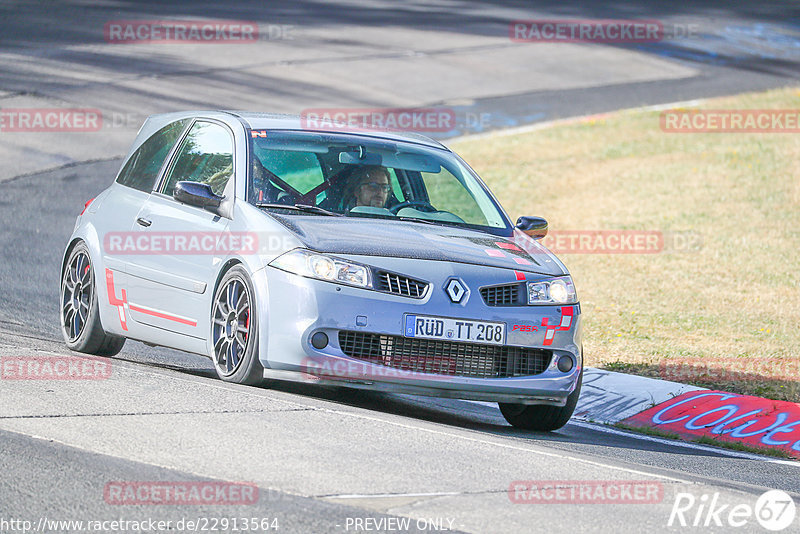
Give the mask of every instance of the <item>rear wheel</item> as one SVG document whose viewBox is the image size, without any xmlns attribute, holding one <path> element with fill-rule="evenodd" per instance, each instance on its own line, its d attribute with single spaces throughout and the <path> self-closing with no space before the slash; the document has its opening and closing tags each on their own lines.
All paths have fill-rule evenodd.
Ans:
<svg viewBox="0 0 800 534">
<path fill-rule="evenodd" d="M 61 284 L 60 319 L 62 334 L 69 349 L 79 352 L 102 356 L 114 356 L 121 350 L 125 342 L 125 338 L 108 334 L 103 330 L 100 320 L 95 278 L 88 250 L 85 244 L 81 242 L 70 251 Z"/>
<path fill-rule="evenodd" d="M 216 292 L 212 309 L 212 328 L 213 360 L 217 374 L 224 381 L 253 385 L 261 383 L 263 379 L 263 369 L 258 358 L 258 316 L 254 298 L 255 292 L 246 270 L 239 265 L 235 265 L 223 277 Z"/>
<path fill-rule="evenodd" d="M 506 420 L 514 427 L 528 430 L 553 431 L 563 427 L 568 422 L 575 410 L 580 393 L 582 382 L 583 370 L 581 370 L 575 390 L 568 396 L 566 405 L 562 407 L 546 405 L 528 405 L 512 403 L 499 403 L 500 410 Z"/>
</svg>

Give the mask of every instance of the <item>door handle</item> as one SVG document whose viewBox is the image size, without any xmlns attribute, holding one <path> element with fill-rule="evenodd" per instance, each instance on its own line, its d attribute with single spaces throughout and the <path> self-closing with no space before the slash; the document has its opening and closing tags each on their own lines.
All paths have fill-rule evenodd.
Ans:
<svg viewBox="0 0 800 534">
<path fill-rule="evenodd" d="M 139 217 L 141 218 L 137 218 L 136 223 L 144 227 L 149 227 L 153 223 L 149 220 Z"/>
</svg>

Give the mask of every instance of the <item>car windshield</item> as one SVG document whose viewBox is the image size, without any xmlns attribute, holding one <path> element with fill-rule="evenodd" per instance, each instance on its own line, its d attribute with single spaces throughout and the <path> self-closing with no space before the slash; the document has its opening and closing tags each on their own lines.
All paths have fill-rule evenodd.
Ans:
<svg viewBox="0 0 800 534">
<path fill-rule="evenodd" d="M 492 231 L 511 230 L 507 218 L 474 173 L 458 158 L 449 152 L 420 145 L 367 137 L 335 134 L 254 130 L 251 137 L 250 170 L 248 181 L 248 202 L 272 209 L 295 209 L 300 208 L 309 213 L 334 214 L 353 217 L 380 218 L 470 227 Z"/>
</svg>

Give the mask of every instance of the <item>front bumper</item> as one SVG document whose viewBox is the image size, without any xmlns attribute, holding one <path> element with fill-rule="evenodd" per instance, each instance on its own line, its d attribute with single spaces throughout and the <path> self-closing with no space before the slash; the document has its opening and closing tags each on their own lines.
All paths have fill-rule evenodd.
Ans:
<svg viewBox="0 0 800 534">
<path fill-rule="evenodd" d="M 545 306 L 490 307 L 485 304 L 479 292 L 479 287 L 517 280 L 514 271 L 473 265 L 391 258 L 357 257 L 350 256 L 352 260 L 373 265 L 431 282 L 432 286 L 423 299 L 414 299 L 301 277 L 270 267 L 258 271 L 254 276 L 259 307 L 260 359 L 268 378 L 337 385 L 391 392 L 475 400 L 564 406 L 567 397 L 575 388 L 582 366 L 580 305 Z M 506 323 L 506 344 L 510 346 L 538 348 L 553 353 L 544 371 L 532 376 L 514 376 L 486 378 L 401 369 L 347 356 L 339 343 L 339 331 L 362 332 L 384 336 L 402 336 L 405 314 L 416 314 L 502 322 Z M 469 288 L 466 298 L 458 304 L 451 302 L 443 288 L 446 281 L 457 276 Z M 575 364 L 569 372 L 561 372 L 555 364 L 561 356 L 570 356 Z M 318 332 L 326 333 L 329 342 L 320 350 L 311 345 L 311 337 Z M 562 318 L 567 313 L 573 314 L 567 328 Z M 529 280 L 538 276 L 528 273 Z"/>
</svg>

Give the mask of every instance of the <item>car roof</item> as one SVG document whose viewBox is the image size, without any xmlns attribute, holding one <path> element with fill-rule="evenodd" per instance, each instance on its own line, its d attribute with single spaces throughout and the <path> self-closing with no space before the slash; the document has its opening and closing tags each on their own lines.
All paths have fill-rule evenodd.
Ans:
<svg viewBox="0 0 800 534">
<path fill-rule="evenodd" d="M 212 110 L 206 111 L 194 111 L 176 112 L 154 115 L 147 118 L 148 130 L 155 131 L 170 122 L 185 118 L 207 117 L 212 118 L 224 115 L 237 118 L 245 124 L 249 129 L 270 129 L 296 131 L 312 131 L 322 133 L 345 134 L 409 142 L 449 150 L 441 143 L 426 136 L 414 132 L 380 129 L 355 129 L 333 123 L 329 129 L 316 128 L 311 129 L 303 127 L 303 121 L 300 115 L 259 112 Z"/>
</svg>

